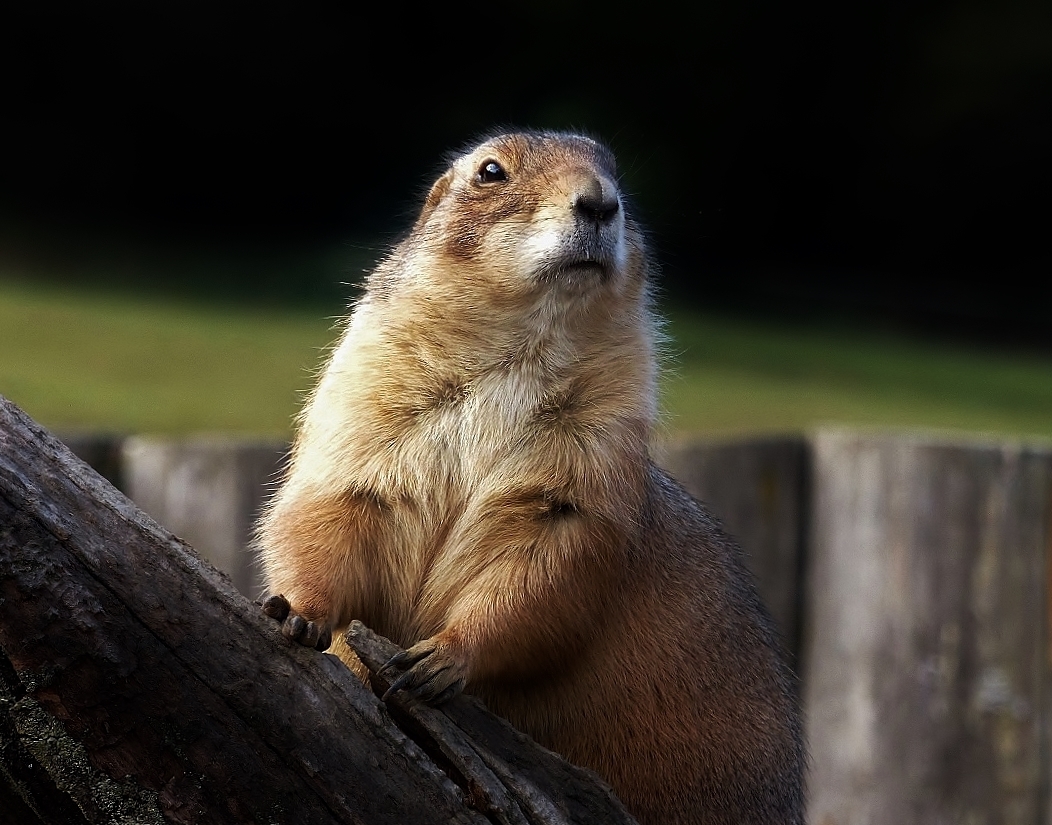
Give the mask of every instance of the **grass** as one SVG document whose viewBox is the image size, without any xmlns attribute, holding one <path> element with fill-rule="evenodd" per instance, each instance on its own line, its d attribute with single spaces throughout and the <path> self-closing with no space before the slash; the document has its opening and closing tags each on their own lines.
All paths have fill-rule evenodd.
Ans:
<svg viewBox="0 0 1052 825">
<path fill-rule="evenodd" d="M 674 313 L 671 319 L 673 369 L 667 372 L 663 386 L 669 428 L 674 432 L 705 430 L 728 434 L 776 431 L 802 431 L 827 423 L 862 427 L 955 430 L 991 436 L 1019 436 L 1052 437 L 1052 356 L 993 351 L 914 339 L 899 335 L 838 328 L 802 328 Z"/>
<path fill-rule="evenodd" d="M 0 283 L 0 392 L 43 424 L 58 431 L 89 430 L 160 433 L 235 432 L 286 436 L 324 347 L 332 340 L 333 319 L 300 310 L 244 309 L 90 293 L 82 291 Z"/>
<path fill-rule="evenodd" d="M 286 436 L 326 346 L 334 339 L 333 322 L 341 307 L 280 309 L 172 301 L 0 280 L 0 392 L 47 426 L 60 431 L 83 430 L 160 433 L 217 432 Z M 666 430 L 675 435 L 687 433 L 732 434 L 803 431 L 826 422 L 853 426 L 961 430 L 988 435 L 1052 438 L 1052 357 L 989 352 L 854 330 L 794 328 L 675 311 L 670 318 L 671 356 L 663 383 Z"/>
</svg>

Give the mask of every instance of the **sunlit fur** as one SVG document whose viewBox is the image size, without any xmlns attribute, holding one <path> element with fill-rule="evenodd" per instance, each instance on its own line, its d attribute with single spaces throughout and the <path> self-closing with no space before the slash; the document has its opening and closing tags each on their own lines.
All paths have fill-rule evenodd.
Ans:
<svg viewBox="0 0 1052 825">
<path fill-rule="evenodd" d="M 569 134 L 498 135 L 458 157 L 431 190 L 411 234 L 375 269 L 302 416 L 287 476 L 259 526 L 259 543 L 270 590 L 286 594 L 295 612 L 337 630 L 355 618 L 398 643 L 430 654 L 420 664 L 442 685 L 459 682 L 541 743 L 601 774 L 642 823 L 800 822 L 802 749 L 791 687 L 738 551 L 696 502 L 649 461 L 649 439 L 656 412 L 655 322 L 648 297 L 648 266 L 643 237 L 618 192 L 612 156 L 599 143 Z M 585 191 L 620 208 L 601 224 L 583 219 L 573 204 Z M 484 184 L 476 174 L 488 159 L 500 163 L 508 180 Z M 337 650 L 360 674 L 364 671 L 345 646 Z M 600 263 L 572 266 L 582 256 Z"/>
</svg>

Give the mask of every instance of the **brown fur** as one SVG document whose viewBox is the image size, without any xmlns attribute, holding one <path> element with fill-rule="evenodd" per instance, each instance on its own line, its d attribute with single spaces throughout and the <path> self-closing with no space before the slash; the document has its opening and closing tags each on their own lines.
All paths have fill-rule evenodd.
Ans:
<svg viewBox="0 0 1052 825">
<path fill-rule="evenodd" d="M 641 823 L 796 823 L 802 821 L 802 744 L 791 684 L 737 549 L 699 505 L 649 460 L 649 439 L 655 415 L 655 324 L 648 298 L 648 264 L 641 232 L 619 201 L 612 156 L 599 143 L 572 135 L 534 133 L 497 136 L 457 158 L 432 189 L 411 233 L 374 272 L 303 415 L 288 474 L 260 525 L 259 538 L 270 588 L 287 595 L 296 613 L 336 631 L 355 618 L 410 650 L 407 688 L 427 699 L 465 688 L 538 741 L 606 778 Z M 486 183 L 478 173 L 490 159 L 499 163 L 508 179 Z M 340 653 L 361 672 L 348 650 Z"/>
</svg>

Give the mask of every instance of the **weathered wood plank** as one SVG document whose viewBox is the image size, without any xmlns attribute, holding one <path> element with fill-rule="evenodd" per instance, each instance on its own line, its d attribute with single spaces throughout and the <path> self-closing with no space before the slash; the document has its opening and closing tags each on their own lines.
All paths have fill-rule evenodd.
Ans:
<svg viewBox="0 0 1052 825">
<path fill-rule="evenodd" d="M 942 442 L 917 438 L 826 432 L 814 438 L 815 492 L 809 586 L 810 617 L 807 630 L 805 696 L 812 763 L 809 821 L 823 825 L 854 823 L 1031 823 L 1048 821 L 1049 732 L 1048 561 L 1052 499 L 1052 451 L 1022 447 Z"/>
</svg>

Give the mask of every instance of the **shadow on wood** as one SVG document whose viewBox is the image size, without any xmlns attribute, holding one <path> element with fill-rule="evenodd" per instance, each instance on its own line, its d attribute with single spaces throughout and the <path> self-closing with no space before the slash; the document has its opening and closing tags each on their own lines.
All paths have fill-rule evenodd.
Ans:
<svg viewBox="0 0 1052 825">
<path fill-rule="evenodd" d="M 395 721 L 385 706 L 335 658 L 289 644 L 277 626 L 187 545 L 164 530 L 9 402 L 0 398 L 0 807 L 17 822 L 74 823 L 126 820 L 141 823 L 463 823 L 632 822 L 607 789 L 591 774 L 574 768 L 508 728 L 469 699 L 455 700 L 446 712 L 398 703 L 395 714 L 415 721 L 407 725 L 450 770 L 450 776 Z M 383 641 L 359 628 L 353 644 L 387 654 Z"/>
</svg>

